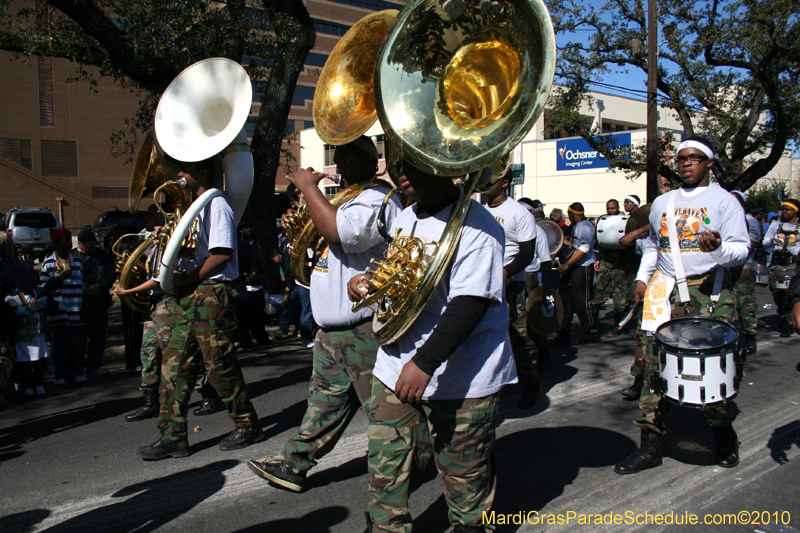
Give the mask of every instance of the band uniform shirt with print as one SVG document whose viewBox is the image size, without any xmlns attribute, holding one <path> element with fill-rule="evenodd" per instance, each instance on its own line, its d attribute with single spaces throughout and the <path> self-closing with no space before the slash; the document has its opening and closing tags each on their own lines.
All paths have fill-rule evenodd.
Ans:
<svg viewBox="0 0 800 533">
<path fill-rule="evenodd" d="M 636 280 L 648 284 L 656 269 L 672 278 L 676 278 L 671 252 L 666 213 L 670 195 L 675 195 L 674 217 L 685 276 L 690 277 L 708 274 L 718 266 L 731 267 L 744 263 L 749 253 L 749 236 L 743 209 L 734 196 L 717 185 L 713 184 L 706 187 L 698 187 L 692 190 L 679 189 L 660 195 L 652 204 L 649 220 L 651 225 L 649 236 L 650 243 L 645 248 Z M 703 230 L 717 231 L 723 241 L 716 251 L 705 253 L 699 248 L 699 238 Z M 657 255 L 654 262 L 652 255 Z"/>
<path fill-rule="evenodd" d="M 388 246 L 378 229 L 377 224 L 380 208 L 389 189 L 384 187 L 374 187 L 366 190 L 337 209 L 336 222 L 340 241 L 339 245 L 327 243 L 311 274 L 310 300 L 315 322 L 322 328 L 341 327 L 357 323 L 372 316 L 374 312 L 369 308 L 364 308 L 353 314 L 347 291 L 347 283 L 354 276 L 365 271 L 371 264 L 371 259 L 379 260 L 383 258 Z M 396 217 L 402 210 L 402 205 L 395 194 L 391 199 L 385 211 L 386 228 L 390 228 Z"/>
<path fill-rule="evenodd" d="M 509 197 L 501 204 L 495 207 L 491 207 L 487 204 L 484 206 L 495 219 L 503 228 L 505 235 L 504 266 L 510 264 L 519 252 L 519 243 L 533 240 L 536 235 L 535 227 L 537 226 L 533 215 L 515 200 Z M 525 268 L 513 276 L 512 281 L 525 281 Z"/>
<path fill-rule="evenodd" d="M 798 224 L 794 224 L 778 221 L 774 221 L 769 227 L 764 237 L 763 242 L 765 249 L 770 250 L 782 250 L 785 244 L 787 251 L 793 255 L 797 256 L 800 251 L 800 242 L 798 242 Z"/>
<path fill-rule="evenodd" d="M 503 252 L 505 237 L 504 231 L 490 213 L 477 202 L 473 200 L 466 218 L 458 247 L 450 264 L 420 314 L 405 333 L 394 343 L 380 346 L 373 375 L 393 391 L 404 366 L 428 339 L 450 301 L 459 296 L 472 296 L 489 299 L 491 303 L 485 315 L 473 332 L 434 373 L 423 394 L 423 400 L 437 400 L 479 398 L 498 392 L 504 385 L 518 381 L 508 332 L 509 316 L 505 298 L 505 281 L 503 277 Z M 452 210 L 452 205 L 431 216 L 418 218 L 416 203 L 403 211 L 395 221 L 392 234 L 401 237 L 417 237 L 427 244 L 425 254 L 429 257 L 435 247 L 430 244 L 440 240 Z"/>
</svg>

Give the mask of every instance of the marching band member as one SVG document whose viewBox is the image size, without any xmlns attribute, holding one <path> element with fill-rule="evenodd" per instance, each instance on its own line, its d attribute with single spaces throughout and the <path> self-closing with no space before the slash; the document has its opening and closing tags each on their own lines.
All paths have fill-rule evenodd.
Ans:
<svg viewBox="0 0 800 533">
<path fill-rule="evenodd" d="M 629 305 L 629 289 L 631 278 L 621 266 L 623 251 L 599 249 L 596 253 L 596 258 L 594 263 L 595 277 L 595 297 L 592 302 L 592 309 L 596 319 L 600 308 L 609 298 L 613 298 L 613 322 L 614 326 L 607 336 L 611 337 L 618 335 L 616 325 L 622 320 L 626 313 L 626 309 Z M 606 204 L 606 211 L 607 215 L 615 216 L 620 214 L 619 203 L 616 199 L 609 199 Z"/>
<path fill-rule="evenodd" d="M 520 408 L 529 408 L 534 406 L 541 391 L 537 369 L 527 348 L 527 320 L 526 303 L 528 295 L 525 269 L 531 262 L 535 253 L 536 223 L 531 213 L 519 203 L 508 196 L 507 191 L 511 184 L 512 175 L 510 169 L 492 189 L 483 194 L 487 199 L 485 207 L 503 228 L 505 235 L 504 264 L 504 276 L 506 280 L 506 301 L 508 302 L 510 319 L 509 332 L 518 375 L 523 390 L 517 405 Z"/>
<path fill-rule="evenodd" d="M 385 187 L 371 187 L 336 209 L 318 189 L 318 183 L 325 176 L 310 169 L 299 170 L 290 180 L 305 196 L 309 215 L 327 244 L 311 275 L 311 302 L 315 319 L 319 326 L 313 348 L 313 371 L 309 389 L 308 406 L 298 433 L 285 444 L 282 458 L 269 458 L 264 461 L 249 460 L 248 466 L 256 475 L 290 491 L 301 492 L 305 489 L 307 473 L 326 454 L 333 449 L 357 411 L 362 407 L 368 412 L 371 406 L 372 372 L 379 346 L 372 328 L 372 309 L 366 308 L 354 314 L 347 292 L 347 283 L 353 275 L 366 269 L 372 259 L 381 259 L 387 246 L 377 227 L 380 208 L 389 189 Z M 370 137 L 362 136 L 352 142 L 335 148 L 334 159 L 344 187 L 369 181 L 377 174 L 378 152 Z M 403 207 L 395 195 L 386 208 L 387 226 L 392 223 Z"/>
<path fill-rule="evenodd" d="M 577 202 L 570 205 L 568 209 L 568 216 L 571 223 L 572 233 L 572 242 L 571 246 L 574 250 L 569 259 L 558 267 L 557 271 L 563 275 L 558 289 L 564 305 L 563 321 L 553 344 L 570 344 L 570 329 L 574 314 L 577 314 L 584 331 L 584 336 L 579 340 L 580 344 L 595 342 L 601 339 L 597 326 L 596 317 L 591 305 L 593 290 L 595 256 L 594 249 L 595 229 L 584 215 L 584 206 Z"/>
<path fill-rule="evenodd" d="M 494 445 L 500 390 L 506 384 L 516 382 L 509 332 L 508 308 L 504 299 L 505 285 L 503 272 L 505 235 L 499 224 L 477 202 L 472 201 L 454 257 L 419 315 L 407 331 L 396 341 L 380 348 L 375 367 L 373 385 L 374 402 L 370 413 L 368 462 L 370 486 L 369 525 L 366 531 L 409 533 L 413 523 L 408 508 L 415 435 L 421 425 L 428 425 L 436 439 L 435 458 L 443 479 L 449 519 L 457 532 L 483 532 L 482 515 L 491 511 L 495 493 Z M 407 196 L 417 202 L 398 215 L 393 224 L 391 234 L 400 237 L 417 237 L 428 244 L 440 238 L 459 193 L 452 180 L 424 173 L 402 162 L 400 185 Z M 362 283 L 368 274 L 353 276 L 348 285 L 351 301 L 361 301 L 366 290 Z"/>
<path fill-rule="evenodd" d="M 755 288 L 756 284 L 756 278 L 751 266 L 757 248 L 761 243 L 763 237 L 761 225 L 749 212 L 745 216 L 750 242 L 750 253 L 745 264 L 730 268 L 730 270 L 736 302 L 737 313 L 742 324 L 741 329 L 745 339 L 745 344 L 748 354 L 753 354 L 757 352 L 756 332 L 757 328 L 757 321 L 756 316 L 757 304 Z M 743 209 L 745 209 L 746 197 L 742 191 L 735 190 L 731 192 L 736 197 Z"/>
<path fill-rule="evenodd" d="M 749 249 L 749 241 L 742 208 L 732 195 L 717 185 L 709 183 L 709 171 L 715 163 L 714 152 L 707 140 L 696 138 L 682 142 L 678 147 L 675 160 L 682 184 L 681 188 L 659 196 L 653 203 L 649 217 L 651 228 L 637 277 L 635 301 L 644 301 L 642 329 L 651 333 L 670 318 L 693 314 L 731 321 L 735 307 L 729 276 L 723 273 L 725 268 L 745 262 Z M 643 415 L 633 421 L 641 429 L 641 445 L 637 451 L 617 464 L 614 471 L 620 474 L 632 474 L 662 464 L 661 435 L 666 433 L 671 404 L 654 392 L 651 383 L 659 364 L 653 353 L 653 343 L 650 339 L 645 352 L 646 367 L 644 385 L 639 403 Z M 699 408 L 701 416 L 712 426 L 716 449 L 715 464 L 729 469 L 739 463 L 737 435 L 731 426 L 736 413 L 724 406 Z"/>
<path fill-rule="evenodd" d="M 255 409 L 248 398 L 244 378 L 235 355 L 238 341 L 237 319 L 233 300 L 235 296 L 232 283 L 238 276 L 237 233 L 233 210 L 222 195 L 211 200 L 195 220 L 191 232 L 196 242 L 196 259 L 190 262 L 182 261 L 177 265 L 183 269 L 174 271 L 174 282 L 180 292 L 178 296 L 167 301 L 171 324 L 169 341 L 163 353 L 159 421 L 160 438 L 150 446 L 139 447 L 137 455 L 146 460 L 156 460 L 171 457 L 186 457 L 190 454 L 187 437 L 187 405 L 197 378 L 205 367 L 210 382 L 217 391 L 236 426 L 235 430 L 219 443 L 220 450 L 227 451 L 243 448 L 263 438 Z M 186 189 L 198 196 L 215 186 L 216 165 L 213 159 L 189 163 L 174 161 L 181 168 L 178 177 L 186 180 Z"/>
<path fill-rule="evenodd" d="M 797 215 L 800 210 L 800 201 L 792 199 L 785 199 L 781 206 L 780 219 L 771 223 L 764 236 L 763 243 L 765 249 L 773 251 L 771 268 L 776 271 L 792 268 L 796 263 L 797 256 L 800 251 L 800 241 L 798 241 L 798 219 Z M 791 307 L 787 301 L 785 289 L 772 289 L 773 296 L 778 312 L 781 317 L 780 330 L 780 337 L 790 337 L 792 333 Z"/>
</svg>

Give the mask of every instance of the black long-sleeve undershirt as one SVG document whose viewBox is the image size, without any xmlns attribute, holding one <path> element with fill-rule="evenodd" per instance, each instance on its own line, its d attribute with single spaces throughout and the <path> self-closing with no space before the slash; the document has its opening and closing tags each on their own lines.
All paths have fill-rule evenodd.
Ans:
<svg viewBox="0 0 800 533">
<path fill-rule="evenodd" d="M 519 243 L 519 251 L 512 261 L 503 268 L 506 270 L 507 276 L 510 279 L 529 265 L 533 259 L 535 251 L 535 239 Z"/>
<path fill-rule="evenodd" d="M 454 297 L 447 305 L 438 323 L 425 343 L 417 351 L 412 360 L 420 370 L 430 375 L 450 357 L 475 329 L 483 318 L 491 304 L 491 299 L 467 295 Z"/>
</svg>

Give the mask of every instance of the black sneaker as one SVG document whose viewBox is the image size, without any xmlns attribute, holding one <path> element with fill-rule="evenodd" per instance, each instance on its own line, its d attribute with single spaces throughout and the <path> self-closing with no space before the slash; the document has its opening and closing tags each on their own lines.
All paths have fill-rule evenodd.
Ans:
<svg viewBox="0 0 800 533">
<path fill-rule="evenodd" d="M 480 526 L 468 526 L 461 524 L 457 524 L 453 530 L 453 533 L 485 533 L 486 530 Z"/>
<path fill-rule="evenodd" d="M 794 331 L 793 325 L 792 325 L 791 321 L 781 320 L 780 325 L 780 337 L 785 338 L 791 337 Z"/>
<path fill-rule="evenodd" d="M 249 468 L 258 476 L 282 488 L 295 492 L 303 492 L 305 488 L 305 476 L 297 474 L 290 470 L 283 459 L 273 459 L 262 462 L 252 460 L 247 463 Z"/>
<path fill-rule="evenodd" d="M 541 386 L 537 379 L 533 387 L 523 386 L 521 396 L 516 406 L 520 409 L 525 409 L 532 408 L 537 403 L 541 390 Z"/>
<path fill-rule="evenodd" d="M 188 443 L 186 439 L 175 441 L 161 439 L 148 446 L 140 447 L 137 451 L 137 456 L 145 460 L 158 460 L 168 458 L 179 458 L 186 457 L 190 455 Z"/>
<path fill-rule="evenodd" d="M 264 436 L 261 430 L 261 428 L 256 426 L 257 427 L 242 428 L 244 427 L 237 428 L 230 434 L 219 444 L 219 448 L 223 451 L 231 451 L 244 448 L 250 445 L 258 442 L 262 440 Z"/>
<path fill-rule="evenodd" d="M 597 342 L 602 339 L 600 333 L 596 330 L 591 330 L 578 340 L 578 344 L 585 344 Z"/>
</svg>

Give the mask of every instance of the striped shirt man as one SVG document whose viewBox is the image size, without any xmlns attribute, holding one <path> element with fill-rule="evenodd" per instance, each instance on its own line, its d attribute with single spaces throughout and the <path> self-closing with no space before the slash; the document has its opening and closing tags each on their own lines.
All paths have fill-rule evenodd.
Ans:
<svg viewBox="0 0 800 533">
<path fill-rule="evenodd" d="M 77 326 L 81 324 L 81 312 L 84 288 L 81 262 L 76 255 L 70 252 L 66 258 L 59 257 L 56 251 L 45 258 L 41 268 L 40 287 L 46 287 L 52 290 L 52 298 L 60 303 L 57 311 L 48 315 L 48 322 L 50 326 L 66 325 Z M 68 268 L 72 271 L 70 276 L 64 279 L 60 283 L 55 281 L 59 278 L 59 274 Z"/>
</svg>

